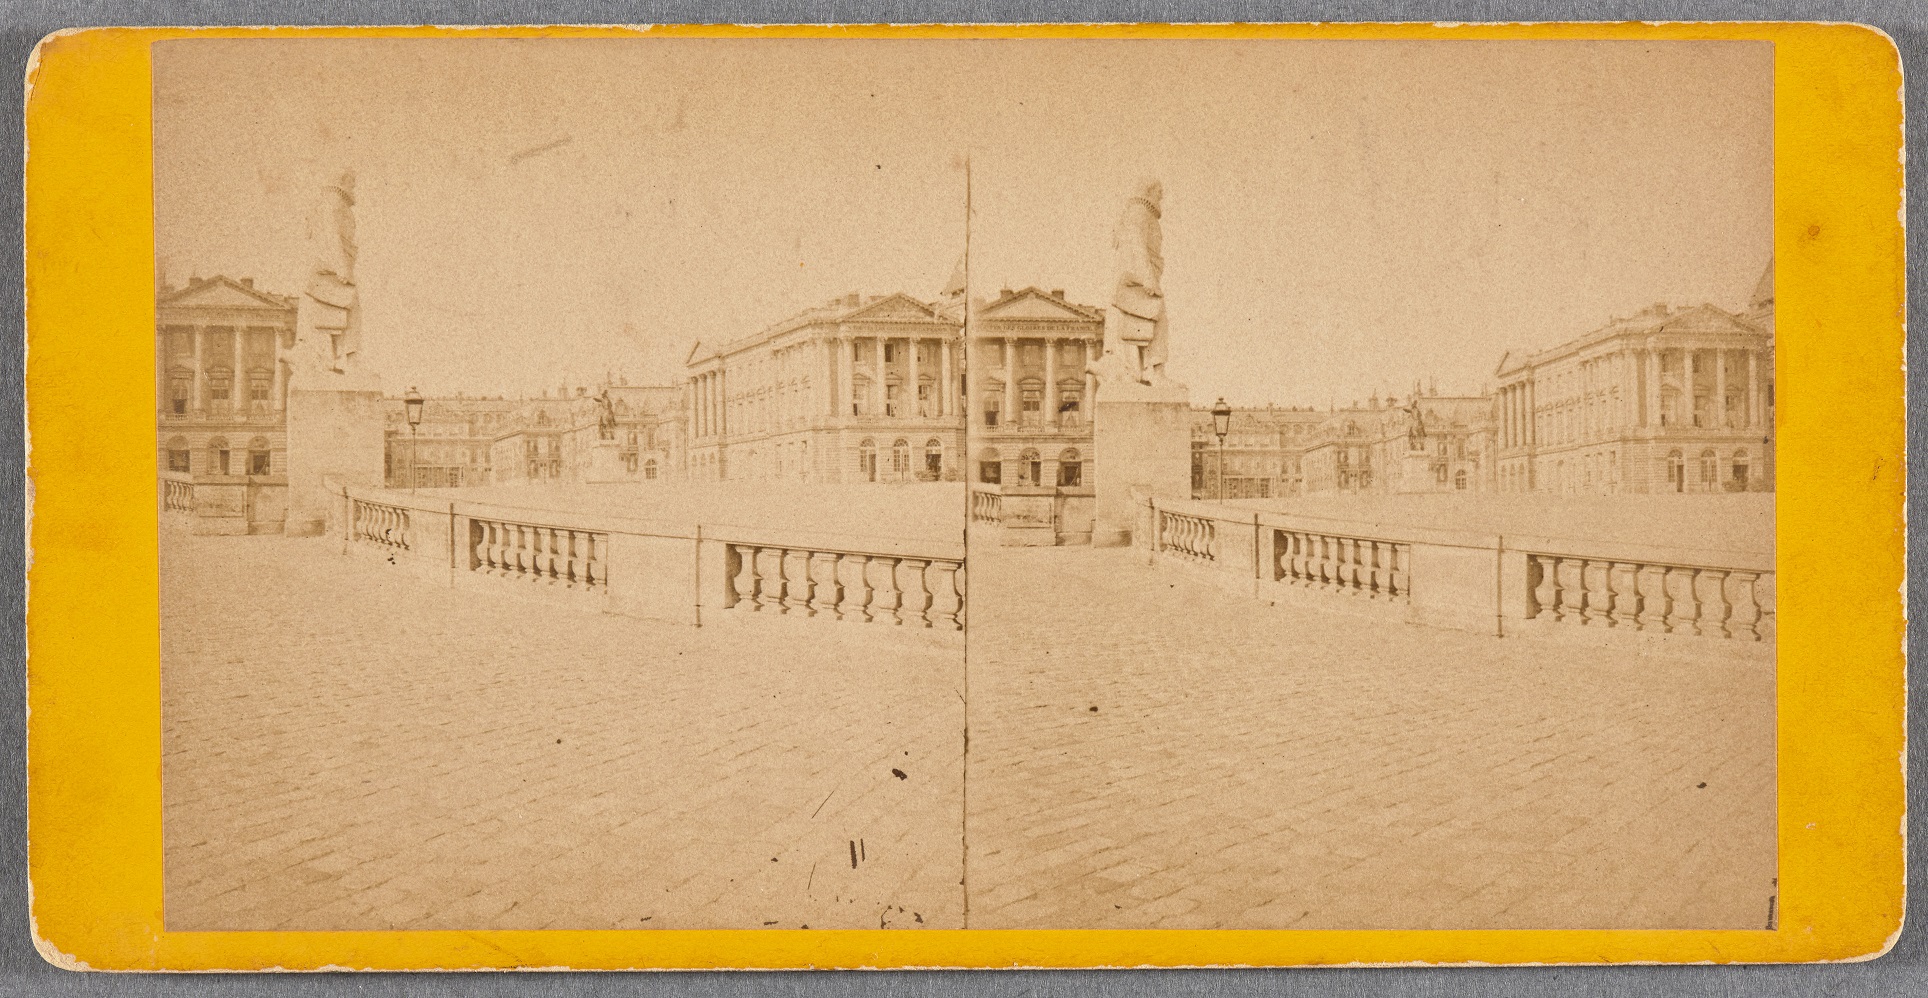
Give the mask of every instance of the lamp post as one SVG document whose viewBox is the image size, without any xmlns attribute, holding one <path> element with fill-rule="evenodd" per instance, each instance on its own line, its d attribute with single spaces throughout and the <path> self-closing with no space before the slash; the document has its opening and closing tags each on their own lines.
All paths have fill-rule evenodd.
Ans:
<svg viewBox="0 0 1928 998">
<path fill-rule="evenodd" d="M 411 430 L 408 469 L 411 495 L 416 491 L 416 439 L 417 429 L 422 418 L 425 398 L 412 385 L 404 396 L 406 418 Z"/>
<path fill-rule="evenodd" d="M 1229 422 L 1232 411 L 1226 400 L 1220 397 L 1211 411 L 1215 433 L 1218 441 L 1217 490 L 1219 502 L 1224 501 L 1224 449 L 1225 439 L 1229 430 Z"/>
</svg>

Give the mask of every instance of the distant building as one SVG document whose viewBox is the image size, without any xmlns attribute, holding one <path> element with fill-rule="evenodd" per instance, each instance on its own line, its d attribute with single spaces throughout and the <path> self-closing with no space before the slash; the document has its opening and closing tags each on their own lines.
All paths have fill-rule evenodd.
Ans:
<svg viewBox="0 0 1928 998">
<path fill-rule="evenodd" d="M 1545 351 L 1506 353 L 1498 366 L 1494 416 L 1500 429 L 1498 482 L 1501 490 L 1573 493 L 1701 493 L 1773 490 L 1773 270 L 1771 262 L 1746 310 L 1738 315 L 1708 304 L 1678 310 L 1659 304 Z"/>
<path fill-rule="evenodd" d="M 1492 398 L 1485 396 L 1447 396 L 1423 394 L 1405 400 L 1374 398 L 1367 404 L 1325 414 L 1315 440 L 1301 456 L 1304 493 L 1402 494 L 1489 491 L 1493 488 Z"/>
<path fill-rule="evenodd" d="M 254 288 L 252 279 L 217 276 L 191 280 L 185 288 L 162 287 L 156 301 L 156 357 L 157 441 L 163 509 L 190 523 L 198 533 L 279 533 L 286 515 L 286 397 L 289 371 L 288 356 L 294 347 L 296 300 Z"/>
<path fill-rule="evenodd" d="M 1234 407 L 1221 453 L 1209 406 L 1194 406 L 1192 412 L 1192 487 L 1194 498 L 1209 499 L 1218 497 L 1221 474 L 1225 499 L 1271 498 L 1302 494 L 1305 487 L 1302 459 L 1306 450 L 1315 443 L 1328 414 L 1310 408 L 1272 407 Z"/>
<path fill-rule="evenodd" d="M 885 295 L 849 295 L 792 316 L 757 333 L 713 347 L 698 343 L 687 360 L 687 474 L 698 481 L 775 479 L 837 483 L 959 480 L 964 433 L 961 336 L 963 305 L 960 295 L 931 303 L 900 293 Z"/>
<path fill-rule="evenodd" d="M 493 440 L 507 426 L 520 402 L 509 398 L 457 396 L 425 399 L 421 422 L 411 435 L 401 397 L 385 398 L 386 482 L 390 488 L 416 488 L 479 486 L 491 483 Z"/>
<path fill-rule="evenodd" d="M 554 396 L 515 400 L 495 423 L 487 445 L 489 482 L 496 484 L 650 481 L 683 479 L 685 464 L 685 389 L 674 385 L 630 385 L 621 381 L 594 386 L 564 387 Z M 613 421 L 605 432 L 600 396 L 607 392 Z"/>
</svg>

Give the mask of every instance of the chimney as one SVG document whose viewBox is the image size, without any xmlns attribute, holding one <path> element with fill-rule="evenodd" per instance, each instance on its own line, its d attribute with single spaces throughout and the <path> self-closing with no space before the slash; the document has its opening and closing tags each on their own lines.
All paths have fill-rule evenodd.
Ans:
<svg viewBox="0 0 1928 998">
<path fill-rule="evenodd" d="M 1051 290 L 1051 297 L 1061 301 L 1065 299 L 1065 290 L 1061 288 L 1057 288 Z"/>
<path fill-rule="evenodd" d="M 1013 289 L 1009 287 L 1003 287 L 1000 291 L 1000 297 L 1010 297 L 1013 293 Z"/>
<path fill-rule="evenodd" d="M 239 283 L 245 288 L 252 290 L 254 286 L 253 279 L 250 277 L 245 277 L 240 279 Z"/>
<path fill-rule="evenodd" d="M 860 292 L 851 292 L 846 296 L 845 301 L 846 307 L 856 307 L 861 304 L 862 298 Z"/>
</svg>

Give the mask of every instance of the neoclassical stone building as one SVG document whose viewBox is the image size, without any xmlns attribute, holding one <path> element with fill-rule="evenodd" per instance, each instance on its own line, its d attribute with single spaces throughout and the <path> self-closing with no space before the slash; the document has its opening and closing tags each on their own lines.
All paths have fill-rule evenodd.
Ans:
<svg viewBox="0 0 1928 998">
<path fill-rule="evenodd" d="M 163 509 L 205 533 L 279 532 L 286 517 L 286 397 L 289 368 L 287 357 L 294 345 L 296 300 L 255 288 L 252 279 L 194 278 L 183 288 L 161 287 L 156 302 L 156 363 L 157 441 Z"/>
<path fill-rule="evenodd" d="M 932 303 L 898 292 L 887 295 L 852 294 L 792 316 L 755 334 L 714 347 L 698 343 L 687 359 L 688 439 L 687 475 L 697 481 L 775 479 L 839 483 L 956 480 L 962 478 L 964 357 L 962 348 L 963 300 L 959 294 Z"/>
<path fill-rule="evenodd" d="M 1773 270 L 1771 262 L 1746 310 L 1738 314 L 1705 304 L 1680 310 L 1659 304 L 1543 352 L 1506 354 L 1496 369 L 1495 420 L 1498 431 L 1498 486 L 1502 491 L 1577 493 L 1703 493 L 1773 490 Z"/>
<path fill-rule="evenodd" d="M 1483 395 L 1457 396 L 1422 394 L 1404 400 L 1373 398 L 1368 404 L 1327 413 L 1300 462 L 1305 493 L 1401 494 L 1490 491 L 1493 487 L 1492 432 L 1492 398 Z M 1414 410 L 1419 416 L 1416 433 Z"/>
<path fill-rule="evenodd" d="M 1102 351 L 1104 314 L 1101 308 L 1069 302 L 1062 290 L 1019 289 L 1004 289 L 995 299 L 977 304 L 973 309 L 970 377 L 968 385 L 973 482 L 1015 488 L 1062 489 L 1089 496 L 1092 435 L 1085 365 Z"/>
</svg>

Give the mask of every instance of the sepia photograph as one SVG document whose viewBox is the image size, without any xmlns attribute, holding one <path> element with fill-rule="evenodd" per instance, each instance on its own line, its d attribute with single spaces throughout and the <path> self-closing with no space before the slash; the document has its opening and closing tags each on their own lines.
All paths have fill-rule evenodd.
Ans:
<svg viewBox="0 0 1928 998">
<path fill-rule="evenodd" d="M 1774 45 L 1758 41 L 362 37 L 174 39 L 152 45 L 155 373 L 159 535 L 162 864 L 167 931 L 618 929 L 1773 929 L 1777 926 L 1774 151 Z"/>
</svg>

